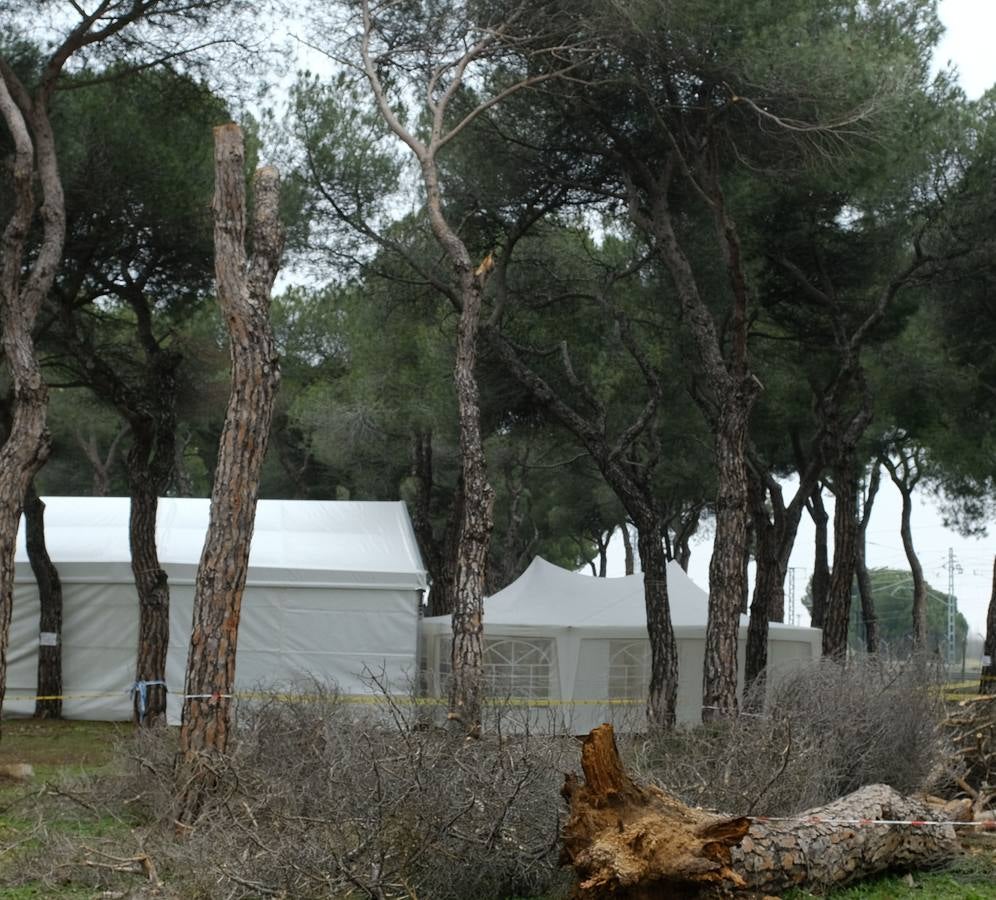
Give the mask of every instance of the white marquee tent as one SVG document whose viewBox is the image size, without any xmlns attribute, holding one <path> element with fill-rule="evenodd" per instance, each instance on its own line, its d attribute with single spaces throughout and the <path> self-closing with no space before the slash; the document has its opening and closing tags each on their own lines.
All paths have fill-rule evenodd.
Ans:
<svg viewBox="0 0 996 900">
<path fill-rule="evenodd" d="M 419 602 L 427 581 L 405 506 L 399 502 L 341 502 L 261 500 L 258 506 L 238 644 L 236 687 L 244 689 L 311 676 L 337 682 L 343 693 L 363 693 L 370 690 L 361 677 L 365 669 L 384 674 L 390 684 L 401 689 L 416 673 Z M 46 540 L 64 587 L 63 651 L 65 715 L 73 719 L 130 719 L 138 629 L 137 597 L 130 565 L 127 498 L 46 498 Z M 171 604 L 167 684 L 170 692 L 182 693 L 191 621 L 194 579 L 208 523 L 208 499 L 162 499 L 158 508 L 157 537 L 159 557 L 170 578 Z M 32 713 L 39 640 L 37 588 L 26 558 L 22 521 L 17 552 L 15 593 L 4 714 Z M 169 718 L 177 723 L 181 701 L 171 694 Z"/>
<path fill-rule="evenodd" d="M 484 601 L 485 667 L 491 695 L 529 708 L 533 726 L 547 722 L 580 733 L 601 722 L 614 720 L 621 724 L 642 722 L 642 702 L 649 679 L 649 650 L 642 574 L 618 578 L 596 578 L 567 571 L 537 557 L 517 581 Z M 682 722 L 700 722 L 703 665 L 708 596 L 674 561 L 668 567 L 669 600 L 679 655 L 678 719 Z M 772 623 L 769 632 L 769 665 L 773 673 L 800 660 L 818 658 L 821 645 L 820 630 Z M 431 694 L 444 695 L 451 643 L 449 617 L 424 618 L 422 628 L 427 682 Z M 739 638 L 741 688 L 747 617 L 742 615 Z"/>
</svg>

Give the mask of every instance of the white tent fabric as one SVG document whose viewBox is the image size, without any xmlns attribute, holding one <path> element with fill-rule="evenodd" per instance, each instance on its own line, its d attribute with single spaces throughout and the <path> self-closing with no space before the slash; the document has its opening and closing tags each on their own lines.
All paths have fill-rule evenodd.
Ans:
<svg viewBox="0 0 996 900">
<path fill-rule="evenodd" d="M 596 578 L 569 571 L 536 557 L 518 580 L 485 600 L 485 620 L 488 624 L 543 625 L 581 627 L 646 628 L 643 574 L 614 578 Z M 708 594 L 691 580 L 675 561 L 668 563 L 668 590 L 672 625 L 677 626 L 705 626 L 708 612 Z M 740 617 L 745 625 L 747 617 Z"/>
<path fill-rule="evenodd" d="M 517 581 L 484 601 L 485 667 L 493 698 L 530 708 L 530 727 L 566 728 L 580 733 L 606 720 L 625 727 L 641 727 L 642 701 L 649 678 L 649 648 L 642 574 L 618 578 L 595 578 L 567 571 L 537 557 Z M 669 602 L 679 655 L 678 719 L 684 723 L 701 719 L 701 691 L 708 595 L 673 561 L 667 571 Z M 769 665 L 772 673 L 820 655 L 820 630 L 772 623 L 769 629 Z M 450 627 L 449 617 L 424 618 L 422 627 L 428 690 L 443 696 L 449 667 Z M 742 687 L 747 616 L 740 616 L 739 669 Z"/>
<path fill-rule="evenodd" d="M 426 586 L 425 572 L 404 503 L 262 500 L 258 505 L 240 628 L 236 683 L 237 690 L 309 677 L 336 681 L 344 693 L 366 693 L 365 670 L 383 674 L 389 684 L 401 686 L 416 675 L 418 602 Z M 129 688 L 133 681 L 138 632 L 138 606 L 130 563 L 127 498 L 46 498 L 46 542 L 64 585 L 63 651 L 65 715 L 76 719 L 128 719 L 131 714 Z M 157 527 L 157 548 L 171 588 L 170 645 L 167 666 L 170 721 L 178 721 L 192 615 L 193 585 L 209 518 L 208 499 L 160 499 Z M 33 709 L 39 636 L 37 589 L 25 554 L 23 523 L 19 534 L 5 714 L 30 714 Z"/>
</svg>

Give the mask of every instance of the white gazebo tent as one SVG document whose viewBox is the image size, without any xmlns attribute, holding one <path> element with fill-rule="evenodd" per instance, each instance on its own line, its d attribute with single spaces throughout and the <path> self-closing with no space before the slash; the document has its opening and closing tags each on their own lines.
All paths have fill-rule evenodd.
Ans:
<svg viewBox="0 0 996 900">
<path fill-rule="evenodd" d="M 374 672 L 394 689 L 406 691 L 416 672 L 419 605 L 427 582 L 405 505 L 399 502 L 342 502 L 262 500 L 258 505 L 240 626 L 236 673 L 236 689 L 287 683 L 307 677 L 336 682 L 343 694 L 369 693 L 364 671 Z M 65 715 L 70 718 L 115 720 L 131 718 L 130 687 L 134 680 L 139 618 L 129 552 L 127 498 L 46 498 L 46 540 L 64 589 L 63 652 Z M 162 499 L 158 508 L 157 541 L 160 560 L 169 576 L 171 599 L 167 684 L 170 692 L 169 719 L 178 722 L 192 618 L 193 585 L 208 523 L 208 499 Z M 22 522 L 18 546 L 4 714 L 31 714 L 36 687 L 37 646 L 49 638 L 40 633 L 37 589 L 25 553 Z"/>
<path fill-rule="evenodd" d="M 485 668 L 491 697 L 530 709 L 530 721 L 541 726 L 545 720 L 579 734 L 606 720 L 638 727 L 643 721 L 642 701 L 649 679 L 649 650 L 642 574 L 618 578 L 596 578 L 567 571 L 537 557 L 517 581 L 484 601 Z M 674 561 L 668 567 L 669 600 L 679 659 L 678 722 L 698 722 L 701 718 L 702 679 L 708 597 Z M 772 623 L 769 630 L 769 669 L 775 677 L 780 669 L 820 656 L 821 631 Z M 448 616 L 423 619 L 422 629 L 427 681 L 430 692 L 443 697 L 449 666 L 451 624 Z M 747 616 L 741 616 L 738 666 L 742 683 Z"/>
</svg>

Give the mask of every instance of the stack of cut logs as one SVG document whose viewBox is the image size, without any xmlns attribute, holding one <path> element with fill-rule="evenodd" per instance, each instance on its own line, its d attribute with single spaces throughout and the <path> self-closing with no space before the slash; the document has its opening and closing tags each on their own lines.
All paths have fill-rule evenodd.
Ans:
<svg viewBox="0 0 996 900">
<path fill-rule="evenodd" d="M 971 813 L 977 821 L 991 820 L 996 815 L 990 807 L 996 799 L 996 694 L 963 700 L 958 703 L 946 719 L 945 726 L 957 757 L 954 768 L 962 773 L 956 780 L 957 787 L 971 800 Z"/>
</svg>

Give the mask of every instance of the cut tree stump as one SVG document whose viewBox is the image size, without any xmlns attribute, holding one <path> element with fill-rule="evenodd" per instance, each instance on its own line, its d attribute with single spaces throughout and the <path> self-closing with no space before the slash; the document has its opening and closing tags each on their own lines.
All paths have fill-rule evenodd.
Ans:
<svg viewBox="0 0 996 900">
<path fill-rule="evenodd" d="M 867 786 L 824 807 L 810 810 L 788 820 L 727 816 L 687 805 L 654 786 L 639 786 L 624 772 L 610 724 L 593 729 L 582 746 L 583 782 L 568 774 L 562 792 L 571 810 L 562 832 L 562 865 L 572 865 L 579 879 L 574 895 L 581 900 L 609 897 L 618 900 L 776 894 L 796 886 L 823 887 L 861 879 L 891 869 L 924 868 L 945 862 L 960 851 L 952 825 L 889 825 L 886 821 L 937 820 L 926 806 L 883 785 Z"/>
</svg>

